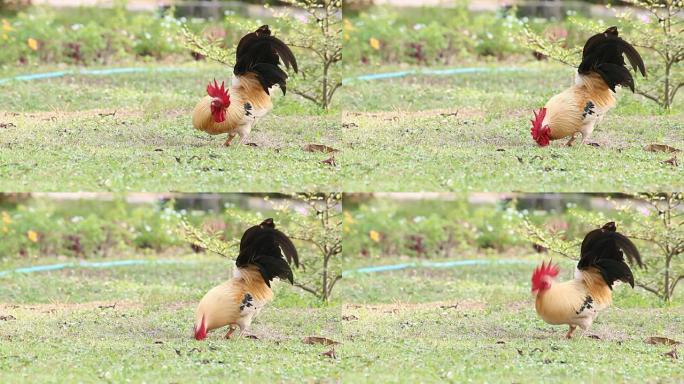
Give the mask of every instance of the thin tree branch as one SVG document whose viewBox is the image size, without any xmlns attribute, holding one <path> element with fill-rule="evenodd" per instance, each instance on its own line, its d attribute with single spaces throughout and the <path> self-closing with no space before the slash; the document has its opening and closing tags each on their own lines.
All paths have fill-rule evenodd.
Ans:
<svg viewBox="0 0 684 384">
<path fill-rule="evenodd" d="M 640 283 L 636 283 L 635 285 L 660 297 L 662 296 L 660 292 L 656 289 Z"/>
</svg>

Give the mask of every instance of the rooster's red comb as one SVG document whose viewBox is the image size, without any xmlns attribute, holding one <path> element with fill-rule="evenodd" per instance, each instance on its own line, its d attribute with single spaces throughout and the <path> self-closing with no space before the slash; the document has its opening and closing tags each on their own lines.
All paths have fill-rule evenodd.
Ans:
<svg viewBox="0 0 684 384">
<path fill-rule="evenodd" d="M 543 261 L 541 266 L 537 267 L 533 272 L 532 279 L 532 290 L 537 291 L 541 289 L 545 285 L 547 278 L 554 278 L 559 275 L 560 270 L 557 265 L 553 265 L 550 260 L 548 264 L 545 264 Z"/>
<path fill-rule="evenodd" d="M 219 86 L 215 78 L 214 80 L 214 85 L 210 81 L 207 87 L 207 91 L 208 95 L 214 98 L 219 98 L 223 104 L 227 106 L 230 102 L 230 98 L 226 89 L 223 80 L 219 88 Z"/>
</svg>

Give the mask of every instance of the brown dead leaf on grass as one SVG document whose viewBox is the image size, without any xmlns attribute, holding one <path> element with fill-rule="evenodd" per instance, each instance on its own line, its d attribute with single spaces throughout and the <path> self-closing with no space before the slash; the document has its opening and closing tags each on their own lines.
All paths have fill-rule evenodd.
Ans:
<svg viewBox="0 0 684 384">
<path fill-rule="evenodd" d="M 658 152 L 671 153 L 680 152 L 680 150 L 676 148 L 667 145 L 661 144 L 649 144 L 644 147 L 644 151 L 645 150 L 649 152 Z"/>
<path fill-rule="evenodd" d="M 678 162 L 677 156 L 673 156 L 673 157 L 667 160 L 663 161 L 664 164 L 668 164 L 674 167 L 678 167 L 679 163 Z"/>
<path fill-rule="evenodd" d="M 318 152 L 327 153 L 338 152 L 338 150 L 328 146 L 321 144 L 306 144 L 303 148 L 304 151 L 309 152 Z"/>
<path fill-rule="evenodd" d="M 675 360 L 676 360 L 678 359 L 678 355 L 676 347 L 669 352 L 668 352 L 663 355 L 670 357 Z"/>
<path fill-rule="evenodd" d="M 4 316 L 0 316 L 0 321 L 5 321 L 16 320 L 16 318 L 14 316 L 10 315 L 2 315 Z"/>
<path fill-rule="evenodd" d="M 316 344 L 327 345 L 335 345 L 340 343 L 338 342 L 324 337 L 314 336 L 308 336 L 303 339 L 303 343 L 306 344 L 312 345 Z"/>
<path fill-rule="evenodd" d="M 677 345 L 681 344 L 681 342 L 664 337 L 647 337 L 644 342 L 647 344 L 656 345 Z"/>
<path fill-rule="evenodd" d="M 336 161 L 334 156 L 331 156 L 331 157 L 325 160 L 321 161 L 321 163 L 329 165 L 334 167 L 335 166 L 337 165 Z"/>
<path fill-rule="evenodd" d="M 337 355 L 336 357 L 335 349 L 334 348 L 326 352 L 321 353 L 322 356 L 325 356 L 334 359 L 336 359 Z"/>
</svg>

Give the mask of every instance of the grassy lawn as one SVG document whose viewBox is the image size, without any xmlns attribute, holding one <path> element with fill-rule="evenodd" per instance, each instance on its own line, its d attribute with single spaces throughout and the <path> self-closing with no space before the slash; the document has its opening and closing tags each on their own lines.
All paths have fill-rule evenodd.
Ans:
<svg viewBox="0 0 684 384">
<path fill-rule="evenodd" d="M 344 342 L 339 350 L 344 356 L 342 364 L 344 382 L 498 382 L 515 383 L 544 382 L 593 383 L 612 382 L 651 382 L 672 383 L 684 381 L 683 362 L 664 355 L 673 347 L 645 344 L 644 339 L 651 336 L 664 336 L 682 341 L 681 325 L 684 320 L 683 298 L 681 293 L 671 307 L 664 307 L 642 291 L 632 291 L 626 284 L 616 288 L 612 307 L 599 315 L 590 332 L 599 336 L 600 340 L 584 336 L 569 340 L 564 339 L 567 327 L 546 325 L 536 314 L 529 279 L 537 259 L 529 259 L 529 263 L 435 269 L 412 269 L 371 274 L 353 274 L 343 281 L 340 293 L 345 299 L 343 314 Z M 570 278 L 572 264 L 561 262 L 563 278 Z M 389 264 L 398 264 L 407 260 L 385 260 Z"/>
<path fill-rule="evenodd" d="M 291 93 L 284 97 L 275 96 L 273 112 L 256 126 L 248 140 L 257 146 L 243 146 L 223 147 L 225 135 L 214 137 L 192 128 L 190 114 L 196 102 L 205 95 L 206 82 L 215 78 L 228 80 L 230 72 L 224 67 L 206 64 L 198 64 L 171 71 L 119 74 L 108 76 L 81 75 L 50 79 L 0 84 L 0 189 L 15 191 L 62 191 L 85 190 L 112 191 L 270 191 L 337 190 L 339 168 L 321 162 L 331 157 L 327 154 L 306 152 L 302 148 L 305 144 L 318 143 L 339 148 L 339 113 L 322 114 L 311 104 Z M 55 68 L 32 69 L 30 73 L 46 71 Z M 0 72 L 0 79 L 9 74 Z"/>
<path fill-rule="evenodd" d="M 204 382 L 330 382 L 339 374 L 339 360 L 320 355 L 331 347 L 305 344 L 301 341 L 307 336 L 322 336 L 340 341 L 339 306 L 320 307 L 313 297 L 284 283 L 276 284 L 276 298 L 260 315 L 250 329 L 259 339 L 222 339 L 224 332 L 211 332 L 207 341 L 197 342 L 191 337 L 195 305 L 207 290 L 230 276 L 230 263 L 224 259 L 206 256 L 201 259 L 192 257 L 178 259 L 178 263 L 99 269 L 75 269 L 0 277 L 0 382 L 196 382 L 199 378 Z M 39 260 L 32 264 L 49 264 L 55 260 Z"/>
<path fill-rule="evenodd" d="M 672 154 L 647 152 L 643 148 L 648 144 L 661 142 L 684 150 L 684 98 L 679 97 L 674 111 L 668 115 L 658 111 L 655 104 L 624 90 L 618 90 L 619 106 L 609 113 L 590 139 L 601 147 L 585 145 L 568 148 L 560 142 L 554 142 L 550 147 L 540 148 L 532 141 L 529 131 L 532 111 L 543 106 L 550 97 L 570 85 L 573 75 L 573 69 L 549 63 L 520 65 L 521 70 L 436 76 L 414 75 L 401 78 L 370 81 L 350 81 L 343 89 L 339 102 L 346 107 L 343 116 L 343 150 L 338 158 L 343 166 L 343 191 L 536 191 L 578 191 L 585 192 L 627 190 L 677 190 L 683 187 L 681 168 L 663 162 L 671 158 Z M 390 72 L 397 69 L 376 67 L 370 73 Z"/>
</svg>

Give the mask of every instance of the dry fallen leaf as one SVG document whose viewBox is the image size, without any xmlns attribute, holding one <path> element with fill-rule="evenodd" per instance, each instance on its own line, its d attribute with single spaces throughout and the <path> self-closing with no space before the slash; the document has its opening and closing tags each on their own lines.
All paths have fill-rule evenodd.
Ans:
<svg viewBox="0 0 684 384">
<path fill-rule="evenodd" d="M 327 159 L 322 161 L 322 163 L 332 166 L 336 166 L 337 164 L 334 156 L 331 156 L 331 157 Z"/>
<path fill-rule="evenodd" d="M 305 344 L 313 344 L 332 345 L 339 344 L 339 342 L 327 338 L 315 336 L 304 337 L 303 342 Z"/>
<path fill-rule="evenodd" d="M 671 351 L 664 354 L 666 356 L 668 356 L 675 360 L 678 359 L 678 356 L 676 348 L 675 348 L 671 350 Z"/>
<path fill-rule="evenodd" d="M 669 153 L 680 152 L 680 150 L 676 148 L 667 145 L 661 144 L 649 144 L 644 147 L 644 150 L 651 152 L 662 152 Z"/>
<path fill-rule="evenodd" d="M 311 152 L 317 152 L 328 153 L 337 152 L 338 150 L 328 146 L 320 144 L 306 144 L 303 148 L 304 151 Z"/>
<path fill-rule="evenodd" d="M 677 345 L 682 343 L 668 338 L 662 337 L 649 337 L 645 339 L 645 343 L 653 345 Z"/>
<path fill-rule="evenodd" d="M 336 359 L 336 355 L 335 350 L 334 348 L 326 352 L 320 354 L 323 356 L 330 357 L 328 358 Z"/>
<path fill-rule="evenodd" d="M 11 315 L 8 315 L 4 316 L 0 316 L 0 320 L 3 321 L 15 320 L 17 319 L 13 316 Z"/>
<path fill-rule="evenodd" d="M 677 156 L 673 156 L 673 157 L 667 160 L 663 161 L 663 163 L 671 165 L 675 167 L 676 167 L 680 164 L 678 162 Z"/>
<path fill-rule="evenodd" d="M 358 320 L 358 317 L 354 315 L 346 315 L 341 318 L 346 321 L 354 320 Z"/>
</svg>

